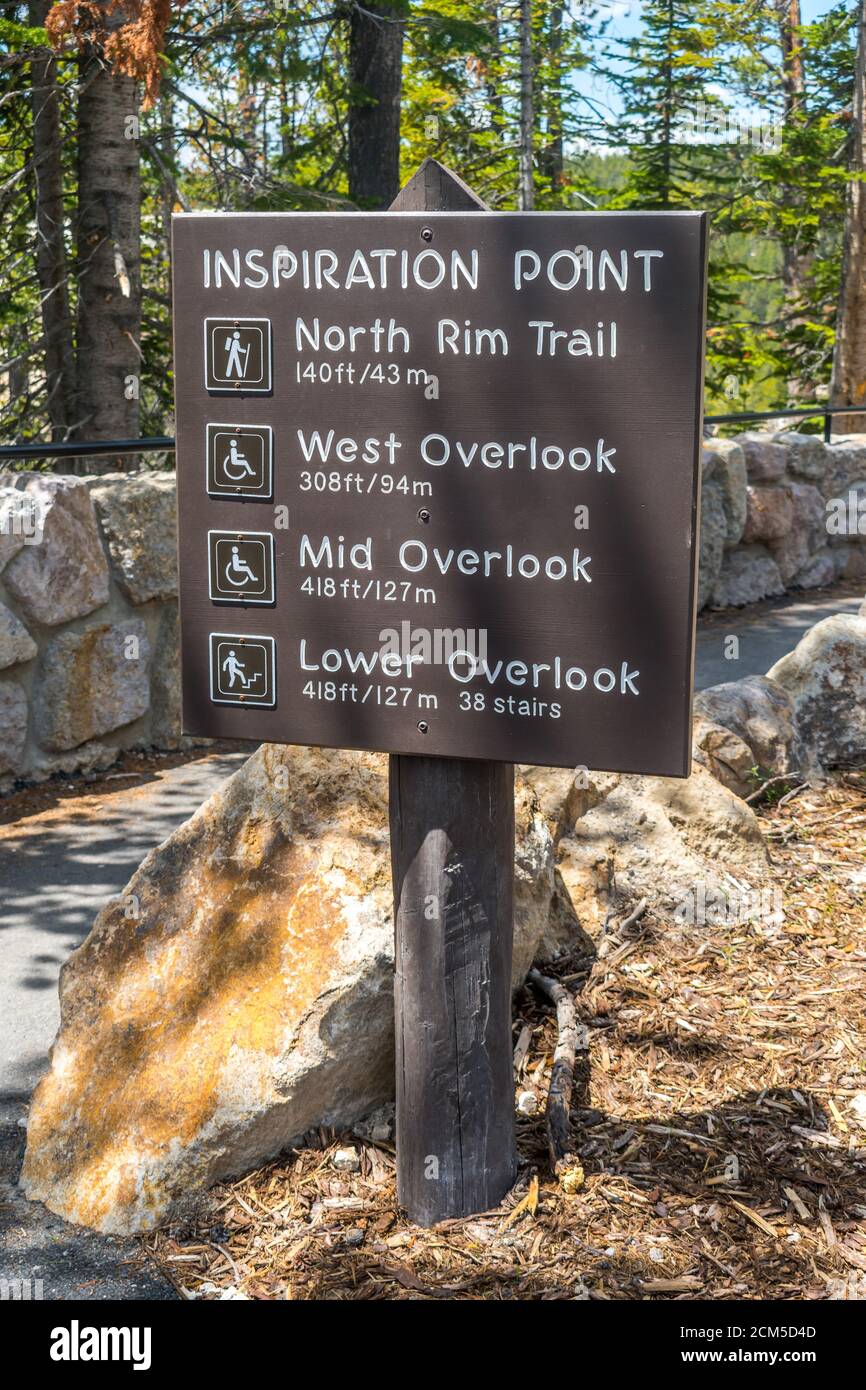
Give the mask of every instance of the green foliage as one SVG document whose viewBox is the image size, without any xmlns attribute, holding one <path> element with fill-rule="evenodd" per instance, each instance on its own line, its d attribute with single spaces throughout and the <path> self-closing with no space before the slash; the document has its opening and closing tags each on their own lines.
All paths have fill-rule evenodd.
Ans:
<svg viewBox="0 0 866 1390">
<path fill-rule="evenodd" d="M 810 401 L 829 384 L 839 286 L 853 66 L 854 0 L 841 0 L 796 36 L 804 71 L 804 93 L 795 110 L 786 109 L 776 0 L 643 0 L 639 35 L 619 40 L 608 8 L 579 0 L 532 0 L 535 200 L 537 208 L 704 208 L 712 215 L 706 407 L 717 412 L 782 407 L 794 390 Z M 172 432 L 169 234 L 171 211 L 189 207 L 265 210 L 335 210 L 347 207 L 348 28 L 351 0 L 312 0 L 282 5 L 269 0 L 191 0 L 174 11 L 166 43 L 166 75 L 157 105 L 142 116 L 142 432 Z M 495 209 L 515 208 L 518 182 L 520 59 L 517 6 L 497 0 L 405 0 L 401 159 L 404 178 L 429 154 L 454 167 Z M 3 439 L 49 437 L 35 265 L 30 61 L 46 36 L 29 25 L 26 5 L 8 5 L 0 22 L 0 99 L 5 119 L 0 144 L 0 241 L 5 293 L 0 308 L 0 414 Z M 71 307 L 75 313 L 75 58 L 67 53 L 58 62 Z M 586 76 L 605 80 L 618 97 L 614 114 L 593 98 Z M 736 120 L 752 112 L 770 143 L 737 137 Z"/>
</svg>

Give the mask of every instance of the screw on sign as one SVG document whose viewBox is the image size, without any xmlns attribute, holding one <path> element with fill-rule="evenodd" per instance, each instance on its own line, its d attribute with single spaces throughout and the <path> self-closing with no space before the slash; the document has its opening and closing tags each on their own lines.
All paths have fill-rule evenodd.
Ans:
<svg viewBox="0 0 866 1390">
<path fill-rule="evenodd" d="M 395 906 L 398 1194 L 413 1219 L 424 1224 L 491 1208 L 506 1194 L 516 1175 L 511 1014 L 515 762 L 675 776 L 689 773 L 707 220 L 699 213 L 491 213 L 457 176 L 428 159 L 386 214 L 181 214 L 174 219 L 178 498 L 184 731 L 196 735 L 375 750 L 390 753 L 390 829 Z"/>
</svg>

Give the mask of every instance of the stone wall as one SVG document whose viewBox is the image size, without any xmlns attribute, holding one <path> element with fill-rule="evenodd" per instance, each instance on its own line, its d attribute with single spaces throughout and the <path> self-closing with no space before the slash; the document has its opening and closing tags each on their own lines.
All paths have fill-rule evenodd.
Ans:
<svg viewBox="0 0 866 1390">
<path fill-rule="evenodd" d="M 174 473 L 145 473 L 84 478 L 35 473 L 0 473 L 0 792 L 20 780 L 40 780 L 57 772 L 105 768 L 126 748 L 172 749 L 180 743 Z M 699 601 L 702 608 L 749 604 L 793 588 L 810 589 L 866 576 L 866 435 L 851 436 L 827 446 L 815 436 L 751 433 L 732 440 L 712 440 L 704 447 Z"/>
<path fill-rule="evenodd" d="M 732 440 L 710 440 L 703 449 L 699 607 L 740 606 L 782 593 L 787 589 L 815 589 L 844 578 L 860 579 L 866 576 L 866 435 L 848 436 L 829 445 L 812 435 L 747 433 Z"/>
<path fill-rule="evenodd" d="M 7 790 L 18 780 L 39 781 L 55 773 L 106 768 L 123 748 L 176 748 L 180 740 L 174 473 L 147 473 L 84 478 L 37 473 L 0 473 L 0 790 Z"/>
</svg>

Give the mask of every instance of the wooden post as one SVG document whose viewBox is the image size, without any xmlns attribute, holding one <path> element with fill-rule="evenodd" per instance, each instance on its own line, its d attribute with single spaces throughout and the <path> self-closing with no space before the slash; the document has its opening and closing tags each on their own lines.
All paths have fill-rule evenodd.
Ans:
<svg viewBox="0 0 866 1390">
<path fill-rule="evenodd" d="M 514 774 L 512 764 L 409 756 L 390 757 L 390 828 L 395 914 L 396 1115 L 398 1197 L 411 1219 L 423 1226 L 495 1207 L 514 1183 L 516 1167 L 511 1021 L 514 825 Z M 433 160 L 427 160 L 397 197 L 391 211 L 482 211 L 486 206 L 457 176 Z"/>
</svg>

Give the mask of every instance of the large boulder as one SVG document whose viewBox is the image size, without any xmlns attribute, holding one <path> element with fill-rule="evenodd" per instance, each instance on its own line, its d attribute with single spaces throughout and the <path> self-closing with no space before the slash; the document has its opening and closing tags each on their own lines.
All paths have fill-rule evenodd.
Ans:
<svg viewBox="0 0 866 1390">
<path fill-rule="evenodd" d="M 786 535 L 769 543 L 769 548 L 779 569 L 782 580 L 787 585 L 806 564 L 813 553 L 826 543 L 824 500 L 817 488 L 809 484 L 799 483 L 789 483 L 786 489 L 792 503 L 792 521 L 790 529 Z"/>
<path fill-rule="evenodd" d="M 22 473 L 16 476 L 15 488 L 36 510 L 41 522 L 41 541 L 22 545 L 3 570 L 3 582 L 25 618 L 49 626 L 55 626 L 89 614 L 106 604 L 109 596 L 109 575 L 90 492 L 82 479 L 55 475 Z"/>
<path fill-rule="evenodd" d="M 778 432 L 774 437 L 775 442 L 784 446 L 787 452 L 787 473 L 789 477 L 802 480 L 808 483 L 820 482 L 825 475 L 829 465 L 829 450 L 820 435 L 809 435 L 791 431 Z"/>
<path fill-rule="evenodd" d="M 720 484 L 726 523 L 726 547 L 730 548 L 741 541 L 746 520 L 747 510 L 746 484 L 747 478 L 745 456 L 738 442 L 732 439 L 714 439 L 711 445 L 704 444 L 704 457 L 711 456 L 714 461 L 709 474 Z"/>
<path fill-rule="evenodd" d="M 728 529 L 724 502 L 724 491 L 721 481 L 710 471 L 705 471 L 701 494 L 700 539 L 698 605 L 702 609 L 709 600 L 717 581 L 722 565 Z M 710 456 L 709 469 L 714 468 L 716 461 L 714 456 Z M 705 453 L 704 462 L 708 461 Z"/>
<path fill-rule="evenodd" d="M 16 664 L 28 661 L 36 654 L 37 648 L 25 626 L 7 606 L 0 602 L 0 669 Z"/>
<path fill-rule="evenodd" d="M 798 588 L 809 589 L 826 587 L 834 583 L 844 568 L 845 557 L 843 552 L 824 548 L 815 553 L 796 573 L 793 578 L 793 584 Z"/>
<path fill-rule="evenodd" d="M 111 1233 L 147 1229 L 163 1219 L 177 1201 L 280 1152 L 316 1124 L 350 1124 L 393 1095 L 393 913 L 387 814 L 387 763 L 378 755 L 265 745 L 163 845 L 148 856 L 121 896 L 104 907 L 84 945 L 72 955 L 61 975 L 61 1025 L 47 1074 L 33 1096 L 22 1180 L 26 1193 L 71 1220 Z M 517 797 L 515 964 L 524 972 L 553 892 L 552 841 L 529 788 Z"/>
<path fill-rule="evenodd" d="M 38 539 L 40 519 L 36 513 L 32 501 L 25 498 L 16 488 L 15 481 L 20 475 L 2 472 L 0 476 L 0 573 L 8 563 L 27 543 Z"/>
<path fill-rule="evenodd" d="M 855 543 L 849 546 L 835 547 L 832 552 L 838 576 L 847 580 L 861 580 L 866 578 L 866 541 L 861 539 L 859 544 Z"/>
<path fill-rule="evenodd" d="M 91 481 L 90 489 L 108 546 L 113 572 L 120 588 L 131 603 L 138 605 L 153 600 L 169 600 L 177 595 L 176 514 L 176 481 L 174 473 L 144 472 L 132 475 L 112 475 Z"/>
<path fill-rule="evenodd" d="M 803 637 L 794 650 L 774 665 L 767 676 L 786 690 L 792 701 L 799 736 L 822 766 L 862 766 L 866 760 L 866 617 L 841 614 L 820 621 Z"/>
<path fill-rule="evenodd" d="M 825 505 L 825 544 L 829 545 L 834 563 L 837 577 L 856 580 L 866 577 L 866 480 L 853 482 L 841 496 L 828 499 Z"/>
<path fill-rule="evenodd" d="M 749 432 L 738 437 L 737 441 L 743 451 L 749 483 L 762 485 L 779 481 L 785 476 L 787 463 L 787 451 L 784 444 L 777 442 L 776 437 L 770 434 L 761 432 Z"/>
<path fill-rule="evenodd" d="M 180 629 L 177 605 L 170 603 L 165 605 L 160 617 L 155 643 L 151 677 L 151 718 L 150 737 L 154 745 L 161 748 L 177 748 L 181 743 L 182 709 L 180 655 Z"/>
<path fill-rule="evenodd" d="M 673 921 L 692 895 L 701 894 L 729 904 L 731 921 L 739 919 L 748 899 L 743 887 L 758 889 L 768 877 L 768 858 L 759 823 L 749 807 L 696 763 L 688 780 L 613 775 L 591 776 L 585 792 L 565 791 L 557 848 L 557 869 L 581 926 L 591 933 L 598 930 L 610 909 L 621 911 L 645 897 L 655 917 Z"/>
<path fill-rule="evenodd" d="M 794 512 L 792 496 L 787 486 L 770 487 L 750 485 L 747 489 L 747 516 L 743 537 L 744 543 L 779 540 L 790 532 L 793 524 Z"/>
<path fill-rule="evenodd" d="M 711 605 L 716 608 L 746 605 L 784 592 L 784 586 L 776 561 L 766 548 L 760 545 L 742 546 L 725 554 L 720 573 L 712 590 Z"/>
<path fill-rule="evenodd" d="M 738 795 L 745 796 L 751 787 L 755 768 L 755 760 L 751 749 L 741 737 L 722 725 L 697 713 L 693 718 L 692 735 L 692 754 L 695 761 L 705 768 L 724 786 Z"/>
<path fill-rule="evenodd" d="M 37 730 L 39 741 L 44 748 L 56 752 L 69 750 L 140 718 L 148 710 L 150 647 L 144 622 L 135 618 L 115 623 L 97 623 L 80 632 L 67 631 L 53 638 L 41 654 Z"/>
<path fill-rule="evenodd" d="M 28 719 L 28 702 L 24 690 L 14 681 L 0 680 L 0 773 L 18 774 L 22 769 L 22 760 L 27 737 Z"/>
<path fill-rule="evenodd" d="M 783 687 L 766 677 L 751 676 L 738 681 L 726 682 L 699 692 L 695 695 L 694 757 L 725 785 L 742 797 L 755 790 L 754 773 L 761 776 L 802 775 L 808 768 L 808 755 L 797 734 L 792 698 Z M 719 736 L 721 730 L 728 734 L 728 739 Z"/>
<path fill-rule="evenodd" d="M 512 984 L 516 989 L 525 979 L 547 930 L 550 907 L 555 894 L 554 869 L 554 848 L 552 836 L 533 789 L 523 778 L 518 777 L 515 788 L 515 847 L 513 955 Z"/>
<path fill-rule="evenodd" d="M 828 467 L 820 486 L 825 499 L 845 497 L 851 487 L 866 480 L 866 436 L 855 434 L 834 442 L 828 449 Z"/>
</svg>

